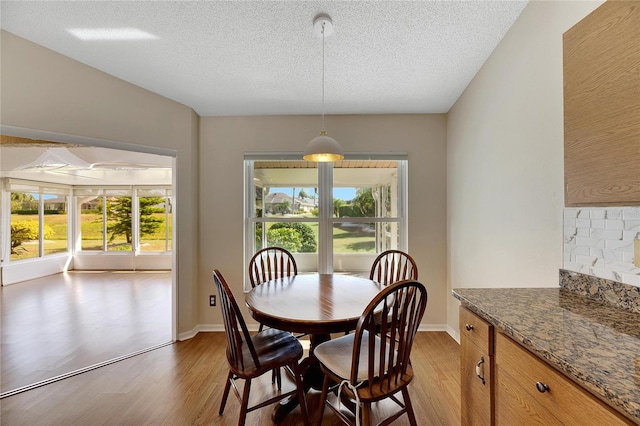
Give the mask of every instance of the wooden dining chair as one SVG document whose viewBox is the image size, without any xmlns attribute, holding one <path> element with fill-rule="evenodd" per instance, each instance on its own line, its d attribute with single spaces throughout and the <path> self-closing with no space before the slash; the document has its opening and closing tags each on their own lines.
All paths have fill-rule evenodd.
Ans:
<svg viewBox="0 0 640 426">
<path fill-rule="evenodd" d="M 380 424 L 388 424 L 406 413 L 411 425 L 416 425 L 416 421 L 407 387 L 414 377 L 410 359 L 412 344 L 427 305 L 427 290 L 420 282 L 409 280 L 395 283 L 383 288 L 364 310 L 357 324 L 355 332 L 323 343 L 316 347 L 314 353 L 325 376 L 322 389 L 321 399 L 344 423 L 370 425 L 372 417 L 371 407 L 373 402 L 389 399 L 396 403 L 399 409 Z M 355 414 L 340 408 L 342 394 L 350 400 L 355 400 Z M 317 425 L 321 425 L 324 409 L 321 409 Z M 402 399 L 397 398 L 396 393 L 401 393 Z M 334 392 L 329 392 L 330 384 Z"/>
<path fill-rule="evenodd" d="M 250 336 L 241 312 L 229 287 L 219 270 L 215 270 L 213 276 L 217 289 L 224 322 L 225 333 L 227 340 L 227 360 L 230 367 L 221 402 L 219 414 L 223 414 L 229 392 L 232 387 L 241 404 L 238 425 L 244 425 L 247 413 L 271 404 L 277 401 L 296 394 L 300 404 L 301 415 L 305 425 L 309 424 L 306 407 L 306 403 L 299 362 L 303 355 L 303 348 L 299 341 L 289 332 L 271 328 Z M 275 391 L 273 395 L 268 398 L 249 407 L 249 399 L 252 380 L 267 372 L 287 366 L 293 373 L 296 385 L 294 390 L 287 392 Z M 244 381 L 244 387 L 241 395 L 235 382 L 240 379 Z"/>
<path fill-rule="evenodd" d="M 386 286 L 395 282 L 405 280 L 418 280 L 418 269 L 414 260 L 408 253 L 398 250 L 388 250 L 381 253 L 373 262 L 370 273 L 370 279 Z"/>
<path fill-rule="evenodd" d="M 275 279 L 297 275 L 298 271 L 296 262 L 292 254 L 284 248 L 272 246 L 259 250 L 254 254 L 249 263 L 249 276 L 252 289 L 258 285 Z M 280 369 L 274 369 L 272 377 L 272 383 L 277 382 L 279 390 L 281 386 L 281 376 Z M 264 324 L 260 323 L 258 331 L 264 330 Z M 306 335 L 295 335 L 298 339 Z"/>
<path fill-rule="evenodd" d="M 298 271 L 296 262 L 292 254 L 286 249 L 279 247 L 267 247 L 256 252 L 249 262 L 249 276 L 252 287 L 274 279 L 297 275 Z"/>
</svg>

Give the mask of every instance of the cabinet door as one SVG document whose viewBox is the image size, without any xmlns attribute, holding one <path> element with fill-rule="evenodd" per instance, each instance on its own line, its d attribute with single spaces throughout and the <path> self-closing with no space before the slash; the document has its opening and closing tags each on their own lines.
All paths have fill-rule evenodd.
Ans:
<svg viewBox="0 0 640 426">
<path fill-rule="evenodd" d="M 470 425 L 487 426 L 492 425 L 493 410 L 492 407 L 492 357 L 475 345 L 470 342 L 469 338 L 462 334 L 461 339 L 461 351 L 460 355 L 461 363 L 461 411 L 462 425 L 468 426 Z"/>
<path fill-rule="evenodd" d="M 563 37 L 564 79 L 564 114 L 565 202 L 566 206 L 589 205 L 640 205 L 640 41 L 640 8 L 635 1 L 607 1 L 565 33 Z"/>
</svg>

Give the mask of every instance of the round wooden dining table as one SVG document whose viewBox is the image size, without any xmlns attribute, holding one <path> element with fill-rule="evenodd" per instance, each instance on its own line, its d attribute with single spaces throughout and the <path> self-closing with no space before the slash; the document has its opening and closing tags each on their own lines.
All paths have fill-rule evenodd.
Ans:
<svg viewBox="0 0 640 426">
<path fill-rule="evenodd" d="M 381 289 L 380 284 L 368 279 L 343 274 L 304 274 L 273 280 L 256 286 L 246 296 L 246 303 L 253 318 L 267 326 L 297 333 L 308 333 L 312 335 L 336 333 L 353 330 L 364 309 Z"/>
<path fill-rule="evenodd" d="M 251 316 L 258 322 L 270 327 L 297 333 L 309 333 L 310 341 L 309 356 L 301 362 L 304 373 L 303 382 L 305 389 L 321 389 L 323 376 L 318 363 L 313 354 L 314 348 L 321 343 L 330 339 L 331 333 L 342 333 L 354 330 L 362 313 L 371 300 L 378 294 L 382 287 L 379 283 L 365 278 L 339 274 L 303 274 L 274 280 L 258 285 L 247 294 L 245 299 Z M 297 398 L 279 404 L 273 414 L 273 420 L 277 422 L 297 405 Z"/>
</svg>

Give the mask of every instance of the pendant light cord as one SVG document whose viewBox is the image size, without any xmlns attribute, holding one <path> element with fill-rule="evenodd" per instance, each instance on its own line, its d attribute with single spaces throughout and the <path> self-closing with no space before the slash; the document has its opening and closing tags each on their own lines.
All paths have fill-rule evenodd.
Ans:
<svg viewBox="0 0 640 426">
<path fill-rule="evenodd" d="M 325 25 L 326 25 L 323 21 L 322 26 L 322 131 L 325 132 L 325 119 L 324 115 L 325 103 Z"/>
</svg>

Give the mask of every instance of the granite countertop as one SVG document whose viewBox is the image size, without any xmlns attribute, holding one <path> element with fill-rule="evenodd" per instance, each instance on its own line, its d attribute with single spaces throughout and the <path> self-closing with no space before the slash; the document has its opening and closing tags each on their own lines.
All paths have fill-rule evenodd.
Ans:
<svg viewBox="0 0 640 426">
<path fill-rule="evenodd" d="M 493 288 L 453 289 L 452 294 L 465 306 L 560 371 L 625 416 L 640 424 L 640 313 L 605 303 L 566 288 L 555 287 L 551 288 Z"/>
</svg>

